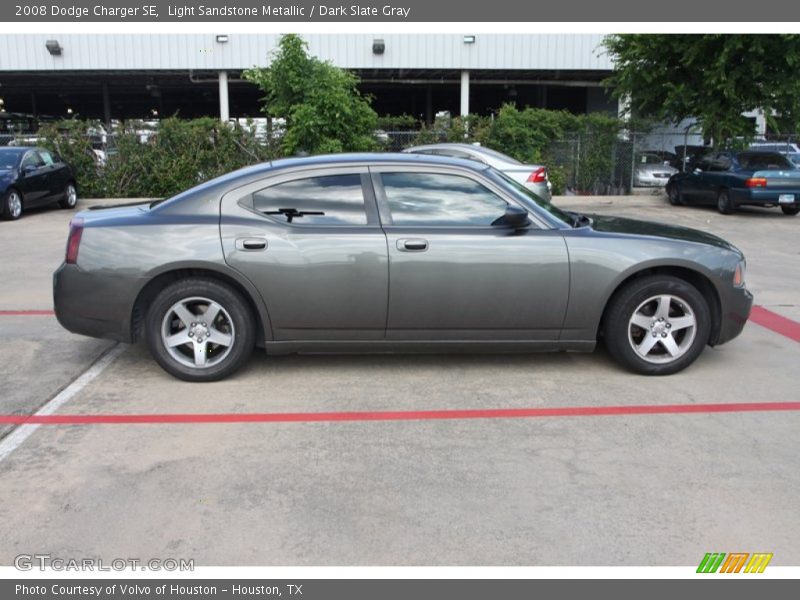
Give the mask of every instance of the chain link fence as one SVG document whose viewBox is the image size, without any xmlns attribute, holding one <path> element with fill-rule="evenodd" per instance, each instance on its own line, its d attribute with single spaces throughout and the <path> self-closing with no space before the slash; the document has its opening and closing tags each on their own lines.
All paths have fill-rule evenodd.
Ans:
<svg viewBox="0 0 800 600">
<path fill-rule="evenodd" d="M 677 130 L 654 133 L 627 132 L 614 136 L 594 136 L 590 134 L 573 134 L 550 142 L 543 152 L 542 161 L 548 168 L 555 192 L 559 194 L 604 195 L 626 195 L 642 189 L 658 190 L 663 188 L 670 176 L 679 171 L 703 148 L 702 136 L 690 130 Z M 448 131 L 425 130 L 425 131 L 390 131 L 378 133 L 384 150 L 397 152 L 414 145 L 452 141 Z M 502 152 L 503 148 L 494 148 Z"/>
<path fill-rule="evenodd" d="M 651 191 L 656 193 L 663 189 L 670 176 L 691 167 L 694 161 L 712 150 L 704 144 L 701 131 L 690 129 L 649 132 L 614 132 L 597 135 L 586 133 L 571 134 L 548 142 L 541 151 L 541 163 L 548 168 L 555 195 L 624 195 Z M 71 142 L 76 152 L 70 152 L 70 160 L 87 162 L 87 172 L 100 173 L 119 153 L 116 134 L 99 129 L 95 130 L 82 131 L 81 143 Z M 424 130 L 376 131 L 375 136 L 381 151 L 398 152 L 415 145 L 456 141 L 454 130 L 422 129 Z M 800 133 L 774 134 L 757 139 L 734 141 L 736 146 L 782 153 L 800 167 Z M 273 131 L 268 135 L 251 131 L 252 139 L 247 142 L 251 146 L 242 159 L 243 164 L 280 155 L 280 131 Z M 0 145 L 33 145 L 54 146 L 54 140 L 44 138 L 43 131 L 29 130 L 18 125 L 15 131 L 0 131 Z M 149 122 L 141 122 L 125 132 L 133 135 L 142 146 L 149 146 L 156 137 L 157 125 Z M 55 143 L 56 150 L 64 150 L 59 144 Z M 502 153 L 504 148 L 494 147 Z M 232 143 L 240 142 L 237 137 Z"/>
</svg>

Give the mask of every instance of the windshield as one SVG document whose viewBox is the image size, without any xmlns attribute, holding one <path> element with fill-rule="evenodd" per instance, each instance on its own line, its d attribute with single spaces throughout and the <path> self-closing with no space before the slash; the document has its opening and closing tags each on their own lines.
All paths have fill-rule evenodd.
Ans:
<svg viewBox="0 0 800 600">
<path fill-rule="evenodd" d="M 784 169 L 793 168 L 793 166 L 783 155 L 768 153 L 740 153 L 737 158 L 741 167 L 746 170 L 753 170 Z"/>
<path fill-rule="evenodd" d="M 643 154 L 638 156 L 638 163 L 643 164 L 659 165 L 665 163 L 659 156 L 652 154 Z"/>
<path fill-rule="evenodd" d="M 501 183 L 511 191 L 523 195 L 529 200 L 555 217 L 559 220 L 567 224 L 573 224 L 574 218 L 565 212 L 559 209 L 552 204 L 502 172 L 495 169 L 489 169 L 499 178 Z"/>
</svg>

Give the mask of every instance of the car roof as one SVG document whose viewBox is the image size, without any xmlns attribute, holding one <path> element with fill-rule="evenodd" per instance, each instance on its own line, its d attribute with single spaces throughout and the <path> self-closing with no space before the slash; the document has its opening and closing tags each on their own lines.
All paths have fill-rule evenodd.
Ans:
<svg viewBox="0 0 800 600">
<path fill-rule="evenodd" d="M 0 151 L 12 153 L 22 153 L 31 150 L 37 149 L 36 147 L 28 146 L 1 146 Z"/>
<path fill-rule="evenodd" d="M 397 165 L 409 165 L 454 166 L 476 171 L 490 170 L 490 166 L 472 160 L 441 156 L 435 156 L 419 154 L 387 153 L 341 153 L 333 154 L 285 158 L 244 167 L 207 181 L 167 199 L 159 206 L 159 210 L 169 210 L 183 200 L 222 190 L 230 187 L 257 181 L 260 177 L 283 169 L 294 170 L 312 169 L 316 167 L 352 165 L 356 166 L 388 164 Z"/>
</svg>

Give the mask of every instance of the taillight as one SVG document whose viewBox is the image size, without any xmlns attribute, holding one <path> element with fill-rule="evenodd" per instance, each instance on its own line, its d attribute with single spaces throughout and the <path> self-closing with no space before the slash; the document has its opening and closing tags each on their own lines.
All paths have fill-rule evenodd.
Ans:
<svg viewBox="0 0 800 600">
<path fill-rule="evenodd" d="M 65 262 L 68 264 L 76 264 L 77 262 L 79 248 L 84 226 L 83 218 L 77 217 L 71 220 L 67 244 Z"/>
<path fill-rule="evenodd" d="M 767 187 L 767 178 L 748 178 L 745 182 L 745 186 L 749 188 L 763 187 Z"/>
<path fill-rule="evenodd" d="M 527 180 L 530 183 L 544 183 L 547 179 L 547 172 L 545 167 L 540 167 L 535 171 L 530 174 Z"/>
</svg>

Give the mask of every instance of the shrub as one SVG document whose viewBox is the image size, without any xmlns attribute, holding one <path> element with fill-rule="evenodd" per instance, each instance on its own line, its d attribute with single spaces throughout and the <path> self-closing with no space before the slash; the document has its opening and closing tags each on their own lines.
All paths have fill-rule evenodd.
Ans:
<svg viewBox="0 0 800 600">
<path fill-rule="evenodd" d="M 96 123 L 74 120 L 47 125 L 39 132 L 45 139 L 44 145 L 56 151 L 74 167 L 81 196 L 89 197 L 167 197 L 199 183 L 244 166 L 261 162 L 271 158 L 269 149 L 258 142 L 253 131 L 234 125 L 224 124 L 213 118 L 190 120 L 171 118 L 162 121 L 152 130 L 143 122 L 131 121 L 120 125 L 109 137 L 105 166 L 98 165 L 92 153 L 90 137 L 86 134 Z"/>
</svg>

